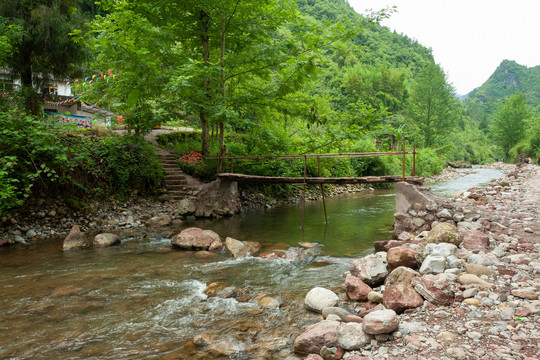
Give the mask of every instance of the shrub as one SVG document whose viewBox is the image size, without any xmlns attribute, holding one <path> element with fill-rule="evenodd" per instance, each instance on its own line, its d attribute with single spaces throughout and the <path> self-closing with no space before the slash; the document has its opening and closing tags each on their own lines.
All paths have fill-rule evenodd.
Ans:
<svg viewBox="0 0 540 360">
<path fill-rule="evenodd" d="M 119 191 L 125 195 L 129 189 L 136 189 L 144 191 L 148 191 L 160 185 L 163 178 L 163 171 L 158 159 L 154 152 L 152 147 L 141 138 L 137 136 L 124 136 L 122 137 L 109 137 L 102 140 L 98 152 L 100 157 L 104 160 L 105 174 L 109 182 L 109 186 L 114 190 Z"/>
<path fill-rule="evenodd" d="M 110 192 L 114 191 L 124 194 L 130 189 L 149 191 L 161 184 L 163 176 L 160 163 L 152 148 L 140 138 L 130 137 L 104 137 L 88 136 L 86 132 L 81 132 L 73 126 L 30 116 L 15 111 L 0 113 L 0 215 L 21 206 L 32 193 L 43 192 L 50 195 L 61 194 L 65 199 L 78 195 L 85 195 L 95 192 L 101 192 L 101 187 Z"/>
</svg>

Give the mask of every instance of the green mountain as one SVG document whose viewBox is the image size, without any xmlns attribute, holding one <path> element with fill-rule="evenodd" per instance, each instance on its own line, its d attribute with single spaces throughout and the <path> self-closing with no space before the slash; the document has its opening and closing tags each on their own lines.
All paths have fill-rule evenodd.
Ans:
<svg viewBox="0 0 540 360">
<path fill-rule="evenodd" d="M 351 41 L 354 45 L 362 48 L 363 50 L 358 60 L 364 64 L 374 65 L 383 63 L 389 67 L 407 69 L 415 73 L 427 62 L 434 62 L 431 49 L 427 48 L 416 41 L 404 35 L 392 31 L 388 28 L 377 24 L 373 24 L 369 25 L 364 17 L 356 12 L 345 0 L 297 0 L 297 6 L 300 12 L 311 16 L 319 21 L 333 23 L 340 21 L 346 18 L 354 22 L 365 23 L 364 30 L 355 36 Z"/>
<path fill-rule="evenodd" d="M 486 82 L 478 88 L 470 92 L 464 102 L 465 108 L 473 119 L 480 123 L 484 122 L 494 114 L 500 103 L 505 101 L 509 97 L 519 91 L 525 94 L 527 98 L 527 104 L 532 107 L 536 112 L 540 111 L 540 66 L 537 66 L 529 68 L 510 60 L 503 60 L 499 66 Z"/>
</svg>

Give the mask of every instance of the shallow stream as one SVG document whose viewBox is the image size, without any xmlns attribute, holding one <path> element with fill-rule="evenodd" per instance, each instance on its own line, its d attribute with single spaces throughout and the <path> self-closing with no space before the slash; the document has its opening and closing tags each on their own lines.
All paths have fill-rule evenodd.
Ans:
<svg viewBox="0 0 540 360">
<path fill-rule="evenodd" d="M 307 291 L 316 286 L 323 286 L 342 294 L 342 277 L 351 259 L 372 252 L 372 241 L 389 239 L 395 206 L 394 190 L 367 192 L 327 199 L 328 225 L 325 225 L 322 202 L 306 203 L 305 226 L 301 228 L 301 205 L 251 212 L 218 221 L 201 221 L 183 224 L 181 228 L 167 228 L 151 233 L 140 231 L 124 239 L 121 246 L 63 254 L 61 241 L 46 241 L 27 247 L 0 248 L 0 359 L 209 359 L 222 358 L 245 359 L 283 359 L 291 355 L 292 341 L 309 324 L 318 318 L 303 309 L 302 301 Z M 256 258 L 235 260 L 223 253 L 207 258 L 193 252 L 178 251 L 170 248 L 170 235 L 190 225 L 216 231 L 220 236 L 260 242 L 264 249 L 287 253 L 287 259 L 267 260 Z M 477 169 L 484 175 L 479 182 L 465 180 L 460 190 L 454 184 L 456 179 L 438 188 L 461 191 L 503 174 Z M 224 282 L 229 287 L 216 297 L 207 297 L 203 292 L 207 285 L 214 282 Z M 258 300 L 265 295 L 278 299 L 281 305 L 279 309 L 266 308 L 258 305 Z M 316 248 L 306 249 L 299 246 L 301 242 L 317 243 Z"/>
</svg>

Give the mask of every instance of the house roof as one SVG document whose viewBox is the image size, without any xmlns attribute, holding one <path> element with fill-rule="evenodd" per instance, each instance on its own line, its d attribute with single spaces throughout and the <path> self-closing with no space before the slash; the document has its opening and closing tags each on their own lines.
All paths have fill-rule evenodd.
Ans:
<svg viewBox="0 0 540 360">
<path fill-rule="evenodd" d="M 83 102 L 81 104 L 81 110 L 93 114 L 97 114 L 104 117 L 109 117 L 116 116 L 116 114 L 108 110 L 98 107 L 94 105 L 90 105 Z"/>
</svg>

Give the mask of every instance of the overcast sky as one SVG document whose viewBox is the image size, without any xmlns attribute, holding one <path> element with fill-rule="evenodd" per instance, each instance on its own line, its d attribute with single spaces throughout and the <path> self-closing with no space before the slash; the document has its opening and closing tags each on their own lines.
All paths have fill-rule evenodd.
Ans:
<svg viewBox="0 0 540 360">
<path fill-rule="evenodd" d="M 540 65 L 540 0 L 348 0 L 349 4 L 359 13 L 366 13 L 368 9 L 378 10 L 396 4 L 398 12 L 382 22 L 384 26 L 415 39 L 423 45 L 432 49 L 435 61 L 443 67 L 458 94 L 465 94 L 484 83 L 505 58 L 529 67 Z"/>
</svg>

